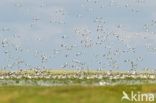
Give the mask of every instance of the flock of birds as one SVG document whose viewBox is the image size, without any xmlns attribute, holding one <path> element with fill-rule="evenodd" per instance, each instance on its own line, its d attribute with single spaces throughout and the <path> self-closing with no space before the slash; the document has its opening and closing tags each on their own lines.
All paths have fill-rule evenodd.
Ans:
<svg viewBox="0 0 156 103">
<path fill-rule="evenodd" d="M 12 28 L 5 26 L 0 29 L 0 68 L 6 70 L 35 69 L 44 69 L 53 68 L 53 61 L 57 59 L 57 62 L 65 62 L 57 67 L 58 68 L 80 70 L 86 70 L 93 69 L 97 68 L 98 71 L 103 70 L 119 70 L 124 67 L 129 72 L 136 72 L 139 67 L 147 71 L 151 70 L 147 67 L 140 67 L 140 65 L 143 65 L 145 57 L 141 55 L 138 48 L 132 44 L 126 41 L 125 37 L 130 36 L 125 34 L 123 35 L 118 32 L 123 30 L 125 25 L 119 24 L 113 24 L 108 20 L 105 17 L 96 15 L 96 7 L 98 10 L 102 10 L 106 8 L 119 8 L 126 9 L 130 13 L 138 15 L 141 11 L 138 6 L 143 6 L 147 0 L 90 0 L 86 0 L 81 2 L 80 6 L 82 10 L 87 11 L 85 13 L 92 16 L 93 20 L 91 21 L 91 25 L 94 25 L 94 29 L 88 25 L 86 26 L 73 26 L 69 28 L 67 27 L 70 31 L 67 36 L 67 33 L 63 34 L 55 34 L 57 35 L 56 39 L 57 43 L 51 42 L 53 44 L 45 44 L 52 48 L 48 51 L 46 47 L 34 47 L 30 46 L 30 47 L 25 46 L 23 36 L 22 34 L 14 34 Z M 54 26 L 58 26 L 66 28 L 66 26 L 71 26 L 70 21 L 67 20 L 70 16 L 79 20 L 84 19 L 83 13 L 71 13 L 62 8 L 60 9 L 53 10 L 52 14 L 49 18 L 48 25 L 52 24 Z M 150 36 L 155 35 L 154 29 L 156 25 L 156 20 L 151 20 L 151 22 L 143 25 L 143 32 L 148 33 L 152 35 L 148 36 L 141 35 L 146 44 L 142 47 L 149 52 L 146 53 L 156 52 L 156 48 L 153 45 L 151 41 L 150 43 L 151 38 Z M 31 23 L 29 28 L 33 28 L 40 24 L 42 20 L 41 15 L 34 15 L 32 18 Z M 44 9 L 49 7 L 47 0 L 41 0 L 39 7 Z M 43 37 L 36 36 L 31 42 L 37 41 L 39 44 L 44 42 Z M 15 2 L 14 6 L 20 9 L 25 6 L 24 2 Z M 38 62 L 29 63 L 36 60 Z M 97 65 L 95 66 L 90 66 L 92 61 L 92 65 Z M 49 40 L 53 41 L 54 37 Z M 109 24 L 110 25 L 114 28 L 110 28 Z M 155 71 L 153 68 L 151 72 Z M 31 58 L 27 59 L 27 56 Z M 135 3 L 134 8 L 132 7 Z"/>
<path fill-rule="evenodd" d="M 55 72 L 47 70 L 39 70 L 31 69 L 33 70 L 31 70 L 27 71 L 29 70 L 24 71 L 26 70 L 21 70 L 17 72 L 6 72 L 0 73 L 0 80 L 11 79 L 26 79 L 24 78 L 29 79 L 59 79 L 57 80 L 62 79 L 81 79 L 79 80 L 83 79 L 92 80 L 96 79 L 101 80 L 107 79 L 110 80 L 130 80 L 137 79 L 135 80 L 140 79 L 151 80 L 155 80 L 156 78 L 156 77 L 155 73 L 147 73 L 141 72 L 143 73 L 139 72 L 141 73 L 133 72 L 115 72 L 111 71 L 105 72 L 97 72 L 83 71 L 79 72 L 75 71 L 67 71 L 62 73 L 58 71 L 59 72 Z"/>
</svg>

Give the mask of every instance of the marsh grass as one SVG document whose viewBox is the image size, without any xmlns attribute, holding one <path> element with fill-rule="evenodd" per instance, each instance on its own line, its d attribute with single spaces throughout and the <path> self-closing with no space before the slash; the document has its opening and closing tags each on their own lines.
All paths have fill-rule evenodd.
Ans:
<svg viewBox="0 0 156 103">
<path fill-rule="evenodd" d="M 0 103 L 121 103 L 122 92 L 123 90 L 127 92 L 128 93 L 130 93 L 130 91 L 138 91 L 147 93 L 149 92 L 156 93 L 156 84 L 149 85 L 147 84 L 145 85 L 125 85 L 107 86 L 77 86 L 56 86 L 50 87 L 32 86 L 1 86 L 0 89 Z M 129 103 L 131 102 L 125 101 L 122 102 L 125 103 Z M 144 102 L 139 102 L 142 103 Z"/>
</svg>

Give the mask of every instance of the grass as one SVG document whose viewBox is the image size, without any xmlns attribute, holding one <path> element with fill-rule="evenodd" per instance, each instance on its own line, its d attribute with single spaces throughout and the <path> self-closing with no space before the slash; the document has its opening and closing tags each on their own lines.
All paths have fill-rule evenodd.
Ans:
<svg viewBox="0 0 156 103">
<path fill-rule="evenodd" d="M 87 79 L 86 77 L 82 79 L 76 78 L 48 78 L 50 79 L 42 78 L 36 78 L 31 79 L 24 77 L 23 77 L 19 79 L 15 78 L 11 78 L 5 79 L 0 80 L 0 103 L 133 103 L 135 102 L 125 101 L 120 102 L 123 95 L 122 92 L 124 91 L 130 95 L 130 91 L 145 93 L 152 93 L 156 94 L 156 84 L 155 79 L 130 78 L 120 79 L 111 79 L 107 77 L 105 77 L 101 79 L 96 78 L 92 79 Z M 65 74 L 69 75 L 74 74 L 80 74 L 76 72 L 78 71 L 57 71 L 54 70 L 50 71 L 44 71 L 43 74 L 54 75 L 60 75 Z M 31 70 L 29 71 L 16 72 L 16 74 L 25 75 L 25 74 L 36 75 L 36 71 Z M 84 75 L 105 74 L 105 72 L 98 72 L 90 71 L 88 72 L 83 72 L 82 74 Z M 99 82 L 103 82 L 110 83 L 112 85 L 99 86 Z M 6 74 L 8 75 L 6 71 L 1 72 L 0 70 L 0 74 Z M 136 102 L 139 103 L 153 103 L 151 102 Z M 41 86 L 40 83 L 46 84 L 48 85 Z M 45 86 L 50 85 L 49 88 Z M 59 84 L 63 84 L 64 85 L 59 85 Z M 152 102 L 156 103 L 156 101 Z M 56 84 L 57 86 L 54 85 Z"/>
<path fill-rule="evenodd" d="M 125 85 L 107 86 L 101 86 L 103 87 L 97 86 L 63 86 L 49 87 L 31 86 L 1 86 L 0 89 L 0 103 L 121 103 L 122 91 L 124 90 L 125 91 L 129 93 L 131 91 L 138 91 L 148 93 L 156 93 L 156 84 L 148 84 L 144 85 Z M 124 101 L 122 103 L 130 103 L 132 102 Z M 145 102 L 141 102 L 139 103 L 143 103 Z M 149 103 L 147 102 L 146 102 L 144 103 Z"/>
</svg>

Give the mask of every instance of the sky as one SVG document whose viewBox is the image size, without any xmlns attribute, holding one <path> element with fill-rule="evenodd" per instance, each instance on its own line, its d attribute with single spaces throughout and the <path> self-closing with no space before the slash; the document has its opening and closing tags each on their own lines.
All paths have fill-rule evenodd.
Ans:
<svg viewBox="0 0 156 103">
<path fill-rule="evenodd" d="M 34 68 L 39 69 L 67 69 L 82 70 L 86 69 L 103 70 L 113 70 L 117 71 L 124 70 L 151 70 L 155 70 L 156 64 L 156 28 L 156 1 L 154 0 L 0 0 L 0 68 L 9 70 L 30 69 Z"/>
</svg>

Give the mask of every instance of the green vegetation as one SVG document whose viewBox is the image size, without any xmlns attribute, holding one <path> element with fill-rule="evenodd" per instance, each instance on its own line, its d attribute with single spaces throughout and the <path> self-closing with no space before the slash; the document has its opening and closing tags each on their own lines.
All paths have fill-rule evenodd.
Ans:
<svg viewBox="0 0 156 103">
<path fill-rule="evenodd" d="M 131 91 L 143 93 L 152 93 L 156 94 L 156 78 L 155 74 L 149 73 L 148 74 L 142 73 L 132 74 L 116 72 L 111 73 L 101 72 L 93 72 L 95 71 L 88 72 L 62 71 L 44 71 L 30 70 L 30 71 L 2 72 L 0 72 L 0 103 L 132 103 L 132 102 L 125 100 L 121 102 L 121 99 L 123 95 L 123 91 L 124 91 L 130 95 Z M 150 103 L 148 102 L 136 102 L 139 103 Z M 156 101 L 152 102 L 155 103 Z"/>
<path fill-rule="evenodd" d="M 139 91 L 145 93 L 156 93 L 156 84 L 147 84 L 145 85 L 126 85 L 106 86 L 63 86 L 55 86 L 51 87 L 31 86 L 1 86 L 0 89 L 0 103 L 121 103 L 122 91 L 126 91 L 128 93 L 131 91 Z M 129 103 L 131 102 L 125 101 L 122 102 L 125 103 Z M 144 102 L 146 103 L 148 103 L 149 102 Z M 143 102 L 139 102 L 142 103 L 144 103 Z"/>
</svg>

